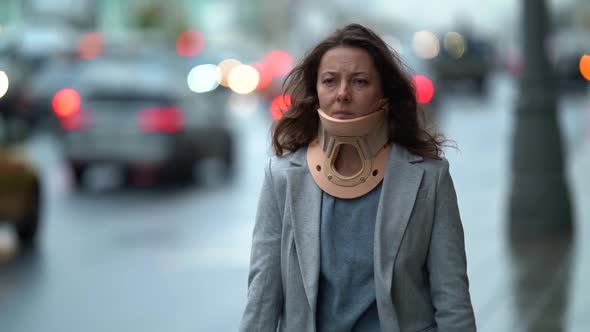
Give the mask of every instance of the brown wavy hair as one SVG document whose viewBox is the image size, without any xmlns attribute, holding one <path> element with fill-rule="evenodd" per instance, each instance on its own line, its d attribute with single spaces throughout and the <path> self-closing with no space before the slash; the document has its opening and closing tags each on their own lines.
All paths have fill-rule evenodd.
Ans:
<svg viewBox="0 0 590 332">
<path fill-rule="evenodd" d="M 426 128 L 425 114 L 418 107 L 414 82 L 404 70 L 405 66 L 395 51 L 391 48 L 373 31 L 359 24 L 349 24 L 333 33 L 310 50 L 289 74 L 283 85 L 283 94 L 291 97 L 291 105 L 272 126 L 272 145 L 275 155 L 281 156 L 288 152 L 292 152 L 311 143 L 317 136 L 319 120 L 317 110 L 319 103 L 316 84 L 320 62 L 326 52 L 335 47 L 352 47 L 364 49 L 370 54 L 380 75 L 381 87 L 389 106 L 388 119 L 389 142 L 401 145 L 414 154 L 438 160 L 443 154 L 442 148 L 447 139 L 441 134 Z"/>
</svg>

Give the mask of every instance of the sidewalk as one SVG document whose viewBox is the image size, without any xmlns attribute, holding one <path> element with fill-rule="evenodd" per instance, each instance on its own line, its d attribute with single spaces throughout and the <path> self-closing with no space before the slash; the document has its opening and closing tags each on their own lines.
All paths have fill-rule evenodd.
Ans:
<svg viewBox="0 0 590 332">
<path fill-rule="evenodd" d="M 570 285 L 568 295 L 566 322 L 567 331 L 574 331 L 578 332 L 587 331 L 590 324 L 590 286 L 588 282 L 590 274 L 590 162 L 590 130 L 586 130 L 585 143 L 584 147 L 578 150 L 577 154 L 570 158 L 571 165 L 569 174 L 572 194 L 575 198 L 573 202 L 576 220 L 576 232 L 570 279 L 569 280 Z M 590 112 L 586 112 L 586 125 L 590 117 Z"/>
<path fill-rule="evenodd" d="M 586 331 L 590 323 L 590 286 L 584 282 L 590 274 L 590 160 L 590 95 L 562 101 L 559 116 L 567 159 L 567 173 L 572 199 L 572 209 L 575 219 L 575 233 L 573 239 L 553 238 L 542 242 L 528 243 L 509 241 L 506 230 L 507 222 L 505 217 L 510 178 L 509 159 L 513 121 L 513 102 L 516 90 L 514 83 L 504 80 L 498 83 L 497 91 L 484 102 L 473 97 L 453 97 L 445 99 L 445 110 L 450 110 L 442 120 L 441 127 L 449 137 L 457 142 L 460 152 L 448 150 L 447 155 L 451 165 L 451 173 L 455 181 L 465 232 L 470 287 L 479 331 L 556 331 L 579 332 Z"/>
</svg>

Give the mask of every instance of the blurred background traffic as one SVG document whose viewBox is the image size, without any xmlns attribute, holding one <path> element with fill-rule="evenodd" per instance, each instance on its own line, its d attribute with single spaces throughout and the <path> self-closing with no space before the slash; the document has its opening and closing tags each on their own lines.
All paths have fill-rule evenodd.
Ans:
<svg viewBox="0 0 590 332">
<path fill-rule="evenodd" d="M 562 162 L 572 211 L 572 219 L 556 220 L 555 224 L 574 224 L 572 234 L 524 240 L 510 235 L 510 201 L 516 116 L 527 90 L 525 67 L 537 56 L 523 53 L 524 0 L 478 2 L 461 0 L 399 2 L 338 0 L 315 1 L 305 0 L 1 0 L 0 5 L 0 217 L 0 313 L 0 331 L 236 331 L 246 296 L 250 240 L 265 161 L 271 155 L 269 135 L 272 122 L 280 118 L 290 99 L 280 89 L 287 74 L 311 46 L 336 28 L 351 22 L 363 23 L 378 32 L 400 55 L 416 87 L 418 101 L 427 118 L 459 146 L 446 151 L 459 198 L 465 232 L 473 304 L 480 331 L 585 331 L 590 321 L 590 244 L 590 117 L 590 3 L 585 0 L 548 0 L 550 24 L 544 45 L 557 102 L 555 116 L 564 153 L 555 155 Z M 535 220 L 523 223 L 534 230 Z"/>
</svg>

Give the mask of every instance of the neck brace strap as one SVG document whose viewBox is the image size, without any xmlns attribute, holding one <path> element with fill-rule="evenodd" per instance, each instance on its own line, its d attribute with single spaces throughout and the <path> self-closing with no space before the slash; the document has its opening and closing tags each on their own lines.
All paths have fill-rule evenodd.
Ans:
<svg viewBox="0 0 590 332">
<path fill-rule="evenodd" d="M 386 115 L 386 110 L 380 110 L 365 116 L 353 119 L 338 119 L 330 117 L 319 109 L 320 124 L 317 139 L 309 145 L 307 152 L 308 167 L 316 184 L 324 191 L 333 196 L 346 199 L 356 198 L 364 195 L 371 191 L 382 181 L 391 148 L 387 143 L 388 137 Z M 345 176 L 337 172 L 334 165 L 342 145 L 349 145 L 355 149 L 361 162 L 361 168 L 357 173 L 351 176 Z"/>
</svg>

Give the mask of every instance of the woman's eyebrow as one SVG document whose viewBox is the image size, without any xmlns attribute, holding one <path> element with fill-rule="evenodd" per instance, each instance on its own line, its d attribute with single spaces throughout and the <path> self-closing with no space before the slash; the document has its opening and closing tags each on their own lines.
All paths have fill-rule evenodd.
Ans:
<svg viewBox="0 0 590 332">
<path fill-rule="evenodd" d="M 320 72 L 320 75 L 340 75 L 340 73 L 336 71 L 329 70 L 325 70 L 325 71 Z M 349 75 L 354 76 L 365 75 L 369 75 L 369 72 L 367 71 L 356 71 L 358 72 L 353 72 Z"/>
</svg>

